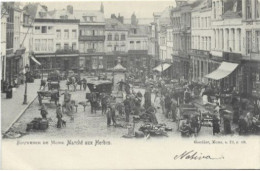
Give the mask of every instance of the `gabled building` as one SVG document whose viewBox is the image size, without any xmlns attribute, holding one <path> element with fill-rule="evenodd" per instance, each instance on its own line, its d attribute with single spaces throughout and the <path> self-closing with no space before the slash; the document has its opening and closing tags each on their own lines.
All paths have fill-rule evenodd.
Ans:
<svg viewBox="0 0 260 171">
<path fill-rule="evenodd" d="M 132 20 L 130 25 L 127 25 L 129 32 L 127 42 L 128 40 L 128 54 L 127 65 L 128 63 L 127 69 L 131 71 L 139 72 L 140 74 L 145 75 L 142 73 L 150 73 L 151 68 L 150 68 L 152 61 L 152 57 L 148 54 L 149 48 L 148 41 L 150 37 L 151 33 L 151 27 L 148 25 L 144 25 L 138 24 L 138 22 L 137 17 L 133 13 L 131 18 Z"/>
<path fill-rule="evenodd" d="M 94 11 L 84 10 L 75 10 L 74 12 L 74 16 L 75 18 L 80 20 L 79 27 L 79 35 L 78 39 L 79 43 L 80 63 L 80 67 L 85 67 L 83 68 L 87 71 L 102 70 L 104 69 L 104 57 L 105 53 L 104 52 L 105 32 L 105 28 L 104 9 L 104 8 L 102 4 L 101 5 L 101 9 L 99 10 Z"/>
<path fill-rule="evenodd" d="M 105 29 L 105 42 L 106 62 L 106 68 L 108 69 L 113 68 L 117 63 L 117 59 L 119 55 L 121 58 L 121 64 L 125 67 L 127 67 L 128 44 L 128 28 L 125 24 L 121 23 L 123 22 L 123 17 L 117 18 L 112 17 L 114 18 L 106 19 L 105 22 L 106 22 Z"/>
<path fill-rule="evenodd" d="M 50 70 L 62 70 L 60 71 L 77 70 L 79 67 L 78 38 L 78 32 L 79 19 L 75 19 L 72 6 L 68 6 L 66 10 L 60 10 L 48 11 L 47 7 L 39 4 L 29 4 L 25 9 L 34 16 L 33 31 L 33 40 L 32 42 L 33 46 L 33 53 L 35 57 L 41 64 L 41 68 L 37 65 L 31 64 L 32 68 L 37 69 L 49 71 Z"/>
</svg>

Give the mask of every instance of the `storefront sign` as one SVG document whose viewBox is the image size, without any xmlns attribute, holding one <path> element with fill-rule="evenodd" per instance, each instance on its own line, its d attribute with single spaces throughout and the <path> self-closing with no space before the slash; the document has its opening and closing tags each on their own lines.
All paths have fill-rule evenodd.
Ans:
<svg viewBox="0 0 260 171">
<path fill-rule="evenodd" d="M 189 54 L 192 55 L 200 56 L 204 57 L 208 57 L 210 53 L 209 52 L 209 51 L 200 50 L 196 50 L 192 49 L 193 50 L 190 50 Z"/>
</svg>

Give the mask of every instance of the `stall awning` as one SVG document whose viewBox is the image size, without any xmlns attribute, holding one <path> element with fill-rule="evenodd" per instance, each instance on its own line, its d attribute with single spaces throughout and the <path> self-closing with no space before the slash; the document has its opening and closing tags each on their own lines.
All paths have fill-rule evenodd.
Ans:
<svg viewBox="0 0 260 171">
<path fill-rule="evenodd" d="M 41 65 L 41 63 L 36 59 L 32 56 L 30 57 L 36 64 Z"/>
<path fill-rule="evenodd" d="M 207 75 L 204 77 L 215 80 L 219 80 L 224 78 L 231 74 L 237 67 L 239 64 L 227 62 L 222 62 L 218 69 Z"/>
<path fill-rule="evenodd" d="M 153 71 L 156 71 L 160 72 L 165 71 L 167 69 L 171 66 L 171 64 L 163 63 L 165 64 L 161 64 L 154 68 Z"/>
</svg>

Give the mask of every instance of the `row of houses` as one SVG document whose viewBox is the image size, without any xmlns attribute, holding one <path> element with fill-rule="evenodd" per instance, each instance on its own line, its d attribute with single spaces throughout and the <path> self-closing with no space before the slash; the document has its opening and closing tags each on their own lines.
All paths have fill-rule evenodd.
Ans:
<svg viewBox="0 0 260 171">
<path fill-rule="evenodd" d="M 105 71 L 115 66 L 117 62 L 118 57 L 121 57 L 121 64 L 129 70 L 141 70 L 144 72 L 149 72 L 152 61 L 152 53 L 149 42 L 151 32 L 151 28 L 149 24 L 138 23 L 138 19 L 134 13 L 131 17 L 131 23 L 124 23 L 124 17 L 119 14 L 118 18 L 114 13 L 110 18 L 104 18 L 104 7 L 102 3 L 99 10 L 74 10 L 73 6 L 68 5 L 66 9 L 60 10 L 50 10 L 45 6 L 38 3 L 30 3 L 22 7 L 17 3 L 5 2 L 2 6 L 2 14 L 7 14 L 1 19 L 2 25 L 2 36 L 1 40 L 2 52 L 1 56 L 2 76 L 3 81 L 12 82 L 24 69 L 27 64 L 29 65 L 31 70 L 36 70 L 43 71 L 56 69 L 61 71 L 76 70 L 95 71 L 100 70 Z M 4 50 L 5 46 L 8 49 Z M 3 24 L 5 21 L 6 25 Z"/>
<path fill-rule="evenodd" d="M 246 95 L 251 95 L 260 96 L 260 82 L 259 78 L 260 70 L 260 0 L 198 0 L 190 2 L 185 0 L 176 0 L 176 7 L 168 7 L 162 12 L 158 13 L 154 13 L 154 21 L 152 24 L 153 39 L 154 37 L 153 45 L 156 50 L 156 55 L 161 64 L 168 63 L 172 65 L 171 67 L 165 67 L 173 78 L 180 78 L 202 84 L 215 83 L 219 85 L 224 90 L 234 88 L 240 93 Z"/>
</svg>

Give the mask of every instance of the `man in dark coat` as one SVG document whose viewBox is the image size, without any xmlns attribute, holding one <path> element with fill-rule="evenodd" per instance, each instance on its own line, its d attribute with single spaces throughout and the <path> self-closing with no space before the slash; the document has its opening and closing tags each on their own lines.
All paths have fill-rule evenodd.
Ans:
<svg viewBox="0 0 260 171">
<path fill-rule="evenodd" d="M 219 121 L 220 121 L 217 115 L 213 115 L 213 121 L 212 119 L 213 127 L 213 135 L 220 133 L 220 126 Z"/>
<path fill-rule="evenodd" d="M 102 110 L 102 114 L 105 114 L 107 109 L 108 98 L 106 94 L 104 92 L 101 97 L 101 102 Z"/>
<path fill-rule="evenodd" d="M 144 106 L 146 110 L 147 109 L 151 106 L 151 93 L 149 89 L 146 89 L 144 96 L 145 102 Z"/>
<path fill-rule="evenodd" d="M 167 94 L 165 98 L 165 104 L 166 114 L 166 118 L 169 118 L 169 115 L 171 111 L 171 99 L 169 94 Z"/>
<path fill-rule="evenodd" d="M 56 110 L 56 116 L 58 120 L 57 123 L 57 128 L 61 128 L 62 124 L 62 115 L 61 106 L 62 105 L 58 104 Z"/>
<path fill-rule="evenodd" d="M 97 103 L 97 96 L 95 92 L 92 92 L 90 96 L 91 111 L 91 113 L 96 113 Z"/>
<path fill-rule="evenodd" d="M 129 96 L 127 95 L 125 100 L 124 101 L 124 105 L 126 117 L 126 122 L 129 122 L 129 116 L 131 112 L 131 106 Z"/>
</svg>

